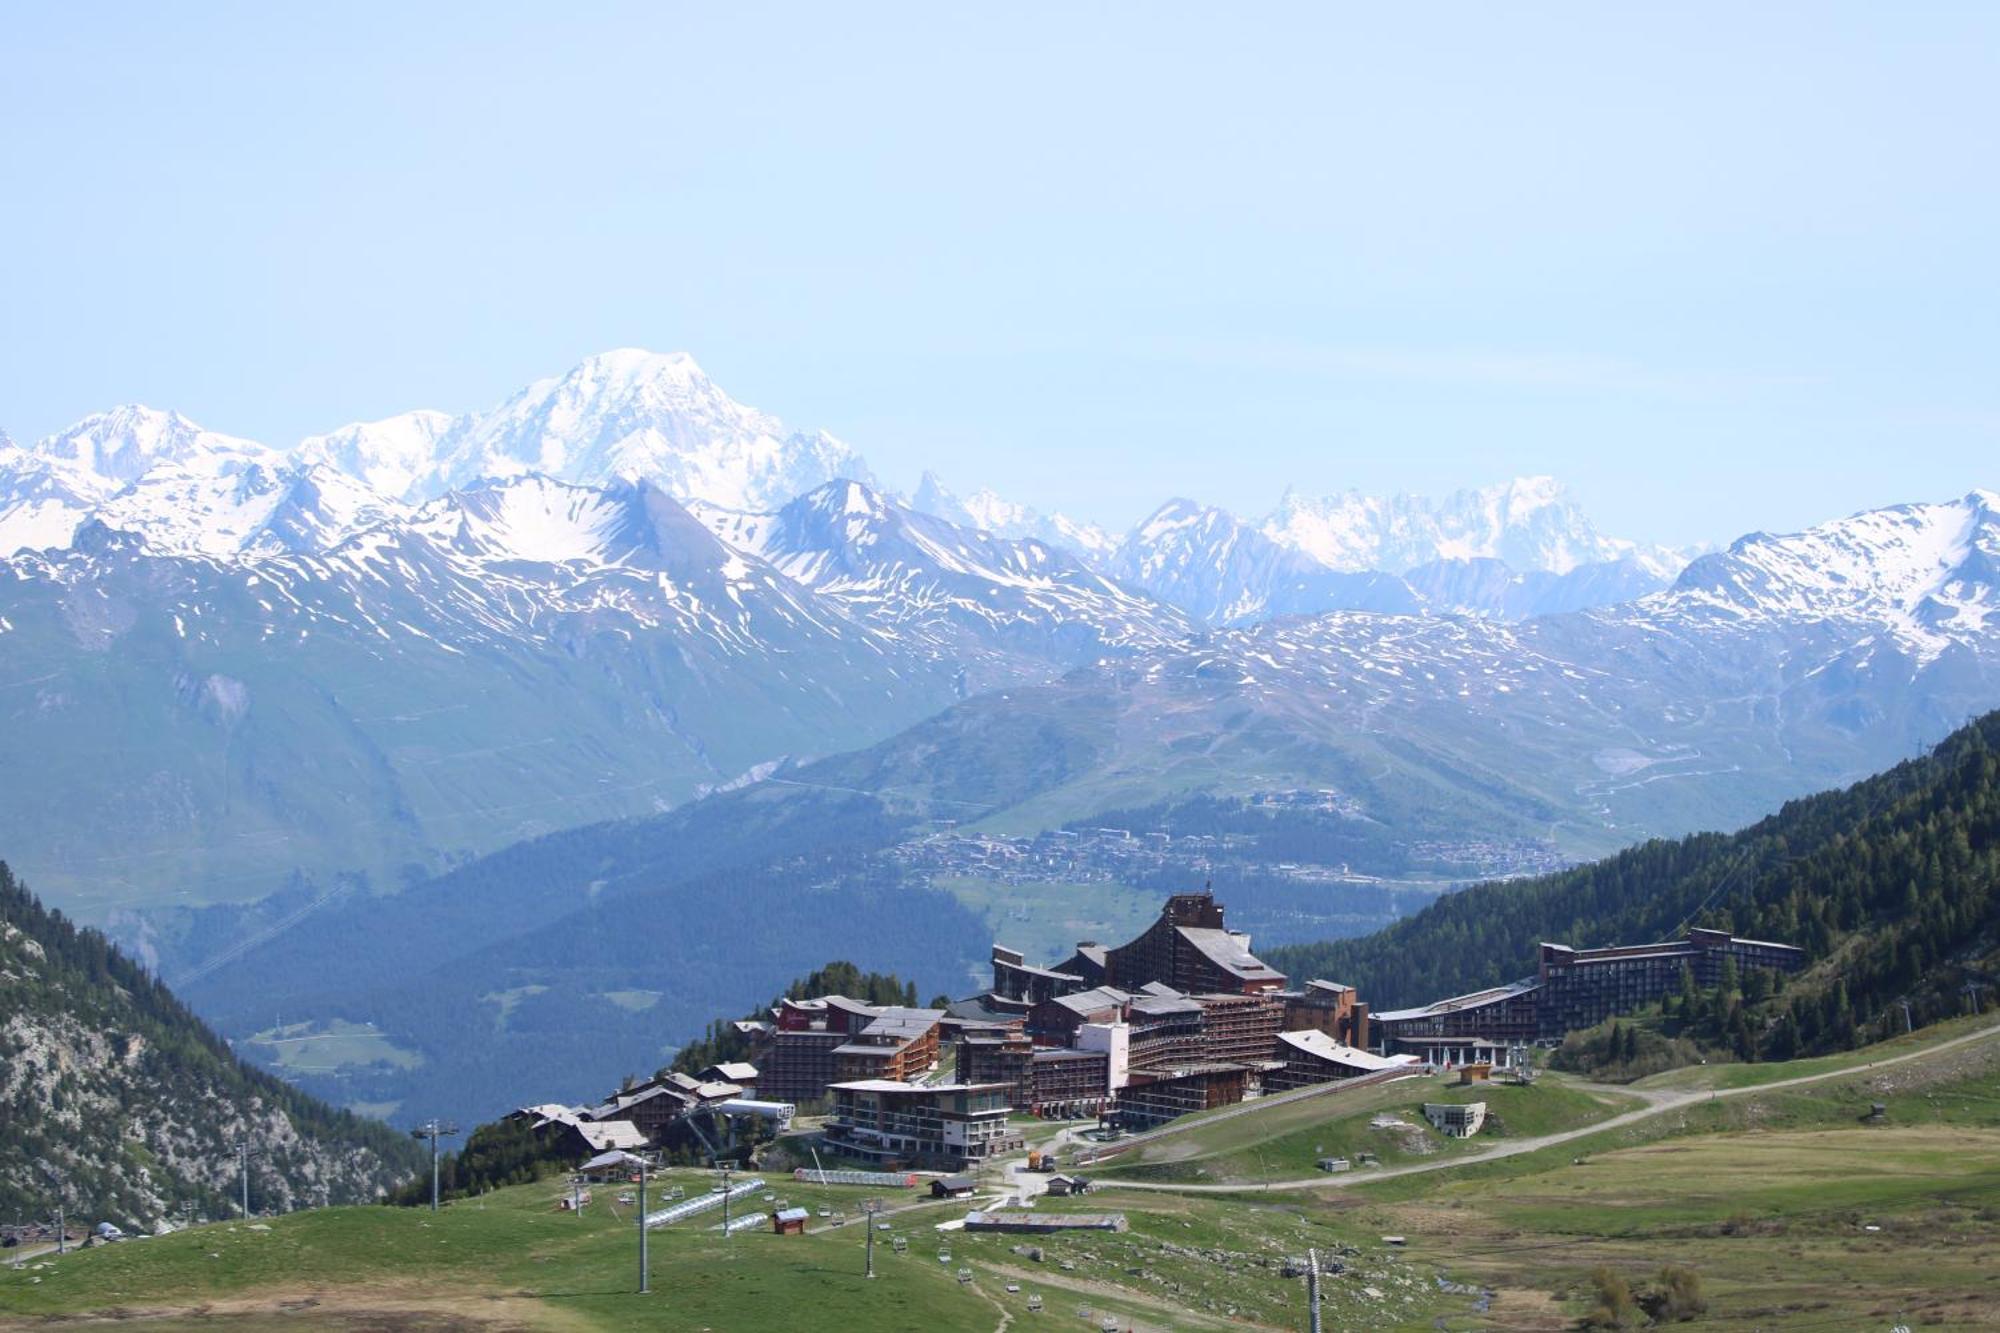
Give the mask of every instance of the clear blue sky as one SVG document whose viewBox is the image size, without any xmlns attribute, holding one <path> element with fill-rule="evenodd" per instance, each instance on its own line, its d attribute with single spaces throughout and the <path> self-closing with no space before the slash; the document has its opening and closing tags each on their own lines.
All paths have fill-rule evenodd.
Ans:
<svg viewBox="0 0 2000 1333">
<path fill-rule="evenodd" d="M 2000 5 L 1465 6 L 1385 19 L 1382 6 L 1199 6 L 850 6 L 8 5 L 0 13 L 0 426 L 27 440 L 117 401 L 177 407 L 215 428 L 272 441 L 417 406 L 483 408 L 526 381 L 618 344 L 690 350 L 736 397 L 852 440 L 893 484 L 912 484 L 920 467 L 1121 525 L 1176 492 L 1261 514 L 1284 487 L 1442 490 L 1532 471 L 1562 476 L 1609 531 L 1672 542 L 1791 527 L 1861 507 L 2000 484 L 2000 173 Z"/>
</svg>

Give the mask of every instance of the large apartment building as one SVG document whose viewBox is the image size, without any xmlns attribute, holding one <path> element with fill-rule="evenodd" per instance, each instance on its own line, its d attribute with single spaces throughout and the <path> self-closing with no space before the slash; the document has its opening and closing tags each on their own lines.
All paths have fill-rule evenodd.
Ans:
<svg viewBox="0 0 2000 1333">
<path fill-rule="evenodd" d="M 1536 976 L 1418 1007 L 1374 1014 L 1369 1021 L 1383 1051 L 1405 1051 L 1430 1058 L 1434 1051 L 1463 1049 L 1469 1044 L 1492 1050 L 1516 1043 L 1558 1040 L 1567 1033 L 1657 1002 L 1678 990 L 1685 969 L 1704 990 L 1720 983 L 1726 961 L 1733 961 L 1741 974 L 1759 968 L 1791 973 L 1807 961 L 1804 951 L 1789 945 L 1735 937 L 1724 931 L 1696 929 L 1680 940 L 1641 945 L 1582 949 L 1546 942 L 1540 946 Z"/>
<path fill-rule="evenodd" d="M 1106 953 L 1106 974 L 1110 984 L 1133 990 L 1155 981 L 1185 994 L 1259 994 L 1281 990 L 1287 978 L 1251 954 L 1249 936 L 1225 928 L 1223 907 L 1207 892 L 1171 895 L 1157 920 L 1137 938 Z"/>
<path fill-rule="evenodd" d="M 770 1029 L 759 1034 L 753 1050 L 759 1073 L 759 1096 L 795 1104 L 823 1100 L 831 1083 L 859 1078 L 911 1079 L 931 1067 L 938 1059 L 941 1010 L 869 1005 L 838 995 L 807 999 L 784 999 L 773 1011 Z"/>
<path fill-rule="evenodd" d="M 927 1086 L 891 1080 L 870 1079 L 835 1083 L 828 1090 L 832 1108 L 823 1133 L 828 1147 L 887 1169 L 913 1168 L 952 1171 L 968 1169 L 994 1157 L 1020 1149 L 1023 1140 L 1009 1125 L 1012 1089 L 1005 1083 L 952 1083 Z"/>
<path fill-rule="evenodd" d="M 1757 968 L 1791 973 L 1807 961 L 1804 951 L 1793 946 L 1735 937 L 1724 931 L 1696 928 L 1680 941 L 1581 950 L 1544 942 L 1539 948 L 1539 1032 L 1544 1038 L 1553 1038 L 1658 1001 L 1679 989 L 1684 968 L 1700 988 L 1709 989 L 1720 983 L 1726 961 L 1734 961 L 1740 975 Z"/>
</svg>

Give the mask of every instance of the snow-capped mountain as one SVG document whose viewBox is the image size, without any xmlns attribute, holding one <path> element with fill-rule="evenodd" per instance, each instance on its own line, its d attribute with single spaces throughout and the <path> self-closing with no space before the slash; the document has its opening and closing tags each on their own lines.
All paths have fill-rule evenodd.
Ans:
<svg viewBox="0 0 2000 1333">
<path fill-rule="evenodd" d="M 883 773 L 906 800 L 968 772 L 1002 768 L 989 786 L 1032 785 L 1035 813 L 1049 822 L 1165 817 L 1149 803 L 1292 788 L 1340 791 L 1370 835 L 1410 845 L 1552 839 L 1571 855 L 1605 851 L 1644 837 L 1745 824 L 1794 796 L 1892 766 L 2000 701 L 2000 561 L 1996 561 L 1995 496 L 1982 492 L 1955 502 L 1870 512 L 1785 537 L 1755 536 L 1692 566 L 1676 587 L 1622 604 L 1507 623 L 1492 617 L 1326 612 L 1225 629 L 1132 658 L 1099 662 L 1048 684 L 968 701 L 855 759 L 852 781 Z"/>
<path fill-rule="evenodd" d="M 643 479 L 678 497 L 743 510 L 769 509 L 835 478 L 873 480 L 856 451 L 824 432 L 791 432 L 778 419 L 730 399 L 687 354 L 622 349 L 589 358 L 563 376 L 533 383 L 490 412 L 457 422 L 438 442 L 435 463 L 410 487 L 411 498 L 424 498 L 485 478 L 537 473 L 584 485 Z"/>
<path fill-rule="evenodd" d="M 123 406 L 85 418 L 63 431 L 37 442 L 31 451 L 43 459 L 72 466 L 110 492 L 162 466 L 176 466 L 199 472 L 223 472 L 255 464 L 272 464 L 281 460 L 265 445 L 209 431 L 180 414 L 141 406 Z"/>
<path fill-rule="evenodd" d="M 853 450 L 825 432 L 800 432 L 727 396 L 689 356 L 622 349 L 589 358 L 564 375 L 531 384 L 490 412 L 456 415 L 422 409 L 309 437 L 288 452 L 207 430 L 178 413 L 133 406 L 97 414 L 25 448 L 0 444 L 0 553 L 65 546 L 87 517 L 144 535 L 163 550 L 215 554 L 252 549 L 261 511 L 304 484 L 330 511 L 298 526 L 339 541 L 363 518 L 383 516 L 485 480 L 535 474 L 586 486 L 645 481 L 677 497 L 744 509 L 770 509 L 835 478 L 870 479 L 866 465 Z"/>
<path fill-rule="evenodd" d="M 403 870 L 561 827 L 674 805 L 775 760 L 868 744 L 956 698 L 959 666 L 859 622 L 841 605 L 719 539 L 650 483 L 589 487 L 526 476 L 484 482 L 318 549 L 213 555 L 164 553 L 143 537 L 89 519 L 68 547 L 13 556 L 0 583 L 0 649 L 26 686 L 0 701 L 10 739 L 26 753 L 89 756 L 88 763 L 54 762 L 0 800 L 0 840 L 58 894 L 100 895 L 120 881 L 103 867 L 141 857 L 148 878 L 131 893 L 263 894 L 296 871 L 360 870 L 393 884 Z"/>
<path fill-rule="evenodd" d="M 1314 768 L 1385 725 L 1414 741 L 1355 770 L 1450 782 L 1435 817 L 1446 825 L 1483 780 L 1522 824 L 1578 817 L 1670 828 L 1682 779 L 1738 785 L 1745 801 L 1785 794 L 1788 762 L 1820 786 L 2000 703 L 2000 497 L 1866 512 L 1789 536 L 1754 535 L 1691 564 L 1599 534 L 1555 484 L 1536 478 L 1432 501 L 1291 497 L 1261 524 L 1183 500 L 1162 507 L 1112 548 L 1101 532 L 980 493 L 962 501 L 927 474 L 913 505 L 882 495 L 851 448 L 734 402 L 687 357 L 623 350 L 595 357 L 480 414 L 416 412 L 316 435 L 288 452 L 208 430 L 176 413 L 121 407 L 24 447 L 0 439 L 0 647 L 20 669 L 0 716 L 24 752 L 95 756 L 38 774 L 34 791 L 0 790 L 0 841 L 48 881 L 100 887 L 106 857 L 150 858 L 203 891 L 304 867 L 395 874 L 546 827 L 650 810 L 799 754 L 871 745 L 969 692 L 992 690 L 988 718 L 1045 689 L 1111 689 L 1074 700 L 1093 728 L 1124 712 L 1119 775 L 1093 792 L 1136 791 L 1135 773 L 1319 781 Z M 1173 715 L 1214 705 L 1212 741 Z"/>
<path fill-rule="evenodd" d="M 323 551 L 354 533 L 402 517 L 407 509 L 365 488 L 343 473 L 320 466 L 274 462 L 251 462 L 220 472 L 173 466 L 157 467 L 89 512 L 89 520 L 141 537 L 147 548 L 158 553 L 218 557 Z"/>
<path fill-rule="evenodd" d="M 45 458 L 9 442 L 0 443 L 0 559 L 18 550 L 65 546 L 92 509 L 110 493 L 99 479 L 73 462 Z"/>
<path fill-rule="evenodd" d="M 385 497 L 427 498 L 422 494 L 433 486 L 443 442 L 468 421 L 440 411 L 417 410 L 376 421 L 350 424 L 327 434 L 308 437 L 300 443 L 295 455 L 300 461 L 335 469 Z"/>
<path fill-rule="evenodd" d="M 1683 615 L 1707 613 L 1764 622 L 1843 621 L 1873 627 L 1903 648 L 1927 660 L 1951 646 L 2000 634 L 2000 494 L 1979 489 L 1953 502 L 1909 505 L 1863 512 L 1791 535 L 1752 534 L 1736 541 L 1725 551 L 1700 557 L 1687 567 L 1664 602 Z"/>
<path fill-rule="evenodd" d="M 1519 571 L 1499 560 L 1487 557 L 1439 560 L 1404 571 L 1402 581 L 1427 610 L 1439 613 L 1483 616 L 1508 621 L 1629 602 L 1667 588 L 1672 580 L 1635 556 L 1578 565 L 1561 574 L 1541 570 Z"/>
<path fill-rule="evenodd" d="M 1273 617 L 1353 610 L 1400 614 L 1435 613 L 1515 620 L 1631 600 L 1665 588 L 1669 581 L 1631 555 L 1615 560 L 1576 565 L 1559 574 L 1543 570 L 1521 571 L 1491 557 L 1435 559 L 1398 575 L 1378 570 L 1344 571 L 1327 566 L 1302 549 L 1280 543 L 1225 511 L 1175 499 L 1135 527 L 1118 548 L 1109 566 L 1115 575 L 1213 625 L 1245 625 Z"/>
<path fill-rule="evenodd" d="M 1118 545 L 1117 539 L 1103 528 L 1056 513 L 1045 515 L 1031 507 L 1006 500 L 989 487 L 983 487 L 962 499 L 945 486 L 934 472 L 926 470 L 910 502 L 913 509 L 958 525 L 1014 540 L 1035 540 L 1073 553 L 1094 567 L 1102 568 Z"/>
<path fill-rule="evenodd" d="M 1439 560 L 1486 558 L 1501 560 L 1517 571 L 1564 574 L 1582 565 L 1630 558 L 1668 578 L 1683 564 L 1672 552 L 1602 536 L 1554 478 L 1524 477 L 1499 485 L 1455 492 L 1439 502 L 1420 496 L 1370 497 L 1353 491 L 1314 499 L 1289 490 L 1260 527 L 1273 541 L 1302 551 L 1329 568 L 1340 570 L 1383 570 L 1396 573 Z"/>
<path fill-rule="evenodd" d="M 241 549 L 265 512 L 278 506 L 288 465 L 282 455 L 256 443 L 207 430 L 178 413 L 128 405 L 89 417 L 29 448 L 0 448 L 0 554 L 67 545 L 79 527 L 91 517 L 128 531 L 150 530 L 166 549 L 222 551 Z"/>
<path fill-rule="evenodd" d="M 1107 652 L 1132 652 L 1180 640 L 1193 628 L 1178 611 L 1099 575 L 1071 553 L 1036 540 L 1010 540 L 922 513 L 858 482 L 836 480 L 769 514 L 748 514 L 697 504 L 692 510 L 720 539 L 769 561 L 789 576 L 845 607 L 856 618 L 967 667 L 970 688 L 1046 676 L 1048 664 L 1073 665 Z"/>
<path fill-rule="evenodd" d="M 1115 575 L 1213 625 L 1241 624 L 1273 616 L 1319 612 L 1339 608 L 1413 615 L 1422 603 L 1401 579 L 1382 573 L 1335 571 L 1297 550 L 1279 544 L 1220 509 L 1177 498 L 1167 503 L 1136 527 L 1119 546 L 1110 564 Z"/>
</svg>

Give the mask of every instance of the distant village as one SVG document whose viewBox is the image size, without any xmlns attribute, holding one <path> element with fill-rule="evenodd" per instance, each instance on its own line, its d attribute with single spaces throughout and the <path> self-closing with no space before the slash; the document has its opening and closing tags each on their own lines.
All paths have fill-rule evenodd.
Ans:
<svg viewBox="0 0 2000 1333">
<path fill-rule="evenodd" d="M 893 863 L 916 874 L 986 879 L 1009 884 L 1049 881 L 1072 883 L 1118 882 L 1149 874 L 1177 873 L 1197 879 L 1222 866 L 1259 875 L 1305 883 L 1376 883 L 1380 878 L 1341 862 L 1277 861 L 1257 858 L 1257 839 L 1245 834 L 1174 834 L 1117 827 L 1048 830 L 1031 836 L 963 833 L 946 820 L 935 833 L 897 845 L 886 854 Z M 1500 879 L 1543 874 L 1569 864 L 1553 844 L 1535 839 L 1414 840 L 1404 848 L 1415 865 L 1436 869 L 1450 879 Z M 1351 802 L 1336 792 L 1263 792 L 1254 803 L 1266 806 L 1331 811 Z"/>
<path fill-rule="evenodd" d="M 1172 895 L 1149 928 L 1120 946 L 1081 941 L 1069 957 L 1041 966 L 1004 944 L 993 945 L 991 989 L 940 1008 L 867 1004 L 839 995 L 785 997 L 766 1016 L 733 1025 L 748 1054 L 694 1073 L 668 1072 L 589 1104 L 525 1106 L 513 1114 L 561 1154 L 580 1161 L 652 1148 L 723 1161 L 787 1131 L 804 1110 L 824 1116 L 807 1150 L 844 1170 L 963 1172 L 1024 1148 L 1015 1116 L 1096 1121 L 1112 1133 L 1148 1130 L 1183 1115 L 1324 1084 L 1399 1077 L 1425 1067 L 1525 1072 L 1529 1048 L 1657 1001 L 1680 988 L 1684 971 L 1705 988 L 1718 984 L 1727 968 L 1796 971 L 1806 960 L 1798 948 L 1697 928 L 1678 941 L 1584 950 L 1544 943 L 1533 977 L 1414 1008 L 1375 1013 L 1352 986 L 1322 978 L 1295 985 L 1253 954 L 1249 937 L 1226 926 L 1223 905 L 1205 892 Z M 1477 1132 L 1477 1113 L 1453 1111 L 1447 1133 Z"/>
</svg>

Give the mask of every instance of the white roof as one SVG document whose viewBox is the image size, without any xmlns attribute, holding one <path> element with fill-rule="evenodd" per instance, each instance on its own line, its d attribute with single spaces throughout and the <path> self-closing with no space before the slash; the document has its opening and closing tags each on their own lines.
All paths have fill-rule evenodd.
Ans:
<svg viewBox="0 0 2000 1333">
<path fill-rule="evenodd" d="M 631 1121 L 610 1120 L 578 1124 L 574 1127 L 592 1149 L 602 1152 L 614 1149 L 628 1149 L 646 1146 L 648 1139 Z"/>
<path fill-rule="evenodd" d="M 1447 1014 L 1500 1002 L 1538 988 L 1539 982 L 1534 979 L 1524 979 L 1512 983 L 1433 1002 L 1428 1005 L 1406 1009 L 1372 1013 L 1371 1020 L 1378 1023 L 1404 1021 Z"/>
<path fill-rule="evenodd" d="M 1343 1044 L 1318 1029 L 1278 1033 L 1279 1041 L 1295 1050 L 1325 1061 L 1368 1072 L 1404 1067 L 1418 1063 L 1417 1057 L 1406 1055 L 1383 1057 L 1361 1049 Z"/>
</svg>

